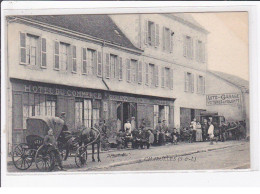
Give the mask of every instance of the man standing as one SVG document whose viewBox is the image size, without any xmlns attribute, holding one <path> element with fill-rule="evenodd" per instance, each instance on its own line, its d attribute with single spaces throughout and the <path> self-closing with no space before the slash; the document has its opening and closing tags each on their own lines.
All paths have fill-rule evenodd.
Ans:
<svg viewBox="0 0 260 194">
<path fill-rule="evenodd" d="M 136 129 L 136 124 L 135 117 L 132 117 L 131 120 L 131 129 L 132 131 Z"/>
<path fill-rule="evenodd" d="M 125 133 L 128 129 L 130 134 L 132 130 L 130 121 L 128 119 L 127 121 L 124 125 L 124 131 Z"/>
<path fill-rule="evenodd" d="M 60 168 L 60 170 L 64 170 L 63 166 L 62 165 L 62 158 L 58 149 L 57 142 L 53 134 L 53 130 L 50 128 L 48 132 L 48 136 L 47 134 L 44 138 L 44 140 L 43 144 L 46 146 L 48 146 L 48 151 L 52 151 L 55 155 L 55 160 L 57 161 L 58 165 Z"/>
<path fill-rule="evenodd" d="M 207 137 L 208 128 L 209 128 L 208 124 L 207 119 L 204 119 L 204 121 L 202 125 L 202 135 L 203 141 L 206 141 Z"/>
<path fill-rule="evenodd" d="M 197 126 L 196 118 L 194 118 L 193 121 L 191 121 L 190 127 L 192 131 L 192 141 L 196 141 L 196 124 Z"/>
<path fill-rule="evenodd" d="M 158 124 L 155 129 L 154 134 L 154 143 L 157 144 L 159 143 L 159 135 L 162 129 L 161 121 L 159 119 Z"/>
</svg>

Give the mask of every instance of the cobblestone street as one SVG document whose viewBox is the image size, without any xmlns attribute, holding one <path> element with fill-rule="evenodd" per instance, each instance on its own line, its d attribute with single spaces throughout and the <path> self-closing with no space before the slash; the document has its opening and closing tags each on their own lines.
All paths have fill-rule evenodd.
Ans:
<svg viewBox="0 0 260 194">
<path fill-rule="evenodd" d="M 89 171 L 127 171 L 131 170 L 135 171 L 144 170 L 176 170 L 209 169 L 224 169 L 245 168 L 249 168 L 250 161 L 249 142 L 239 141 L 230 141 L 226 142 L 222 142 L 214 143 L 214 145 L 209 145 L 209 142 L 194 143 L 190 144 L 188 143 L 181 143 L 177 145 L 167 144 L 169 145 L 158 147 L 152 147 L 149 149 L 144 149 L 134 150 L 130 149 L 124 150 L 115 150 L 101 153 L 100 156 L 102 162 L 91 162 L 91 155 L 88 155 L 88 160 L 87 165 L 81 168 L 77 168 L 74 157 L 70 157 L 67 161 L 64 162 L 64 166 L 67 172 L 76 171 L 84 172 Z M 9 158 L 8 165 L 8 172 L 38 172 L 34 163 L 29 170 L 23 171 L 17 170 L 12 164 L 11 160 Z"/>
</svg>

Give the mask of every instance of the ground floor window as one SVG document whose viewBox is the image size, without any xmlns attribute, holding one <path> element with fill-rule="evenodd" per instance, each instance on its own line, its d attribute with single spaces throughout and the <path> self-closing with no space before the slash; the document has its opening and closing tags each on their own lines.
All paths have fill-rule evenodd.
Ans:
<svg viewBox="0 0 260 194">
<path fill-rule="evenodd" d="M 92 104 L 91 100 L 85 99 L 83 99 L 77 98 L 75 102 L 75 123 L 76 129 L 82 126 L 82 125 L 89 128 L 92 126 Z"/>
<path fill-rule="evenodd" d="M 158 105 L 154 105 L 154 126 L 155 128 L 158 123 L 158 121 L 159 121 L 163 122 L 161 121 L 165 120 L 167 125 L 169 125 L 169 106 Z"/>
<path fill-rule="evenodd" d="M 23 96 L 23 127 L 25 130 L 26 126 L 26 121 L 28 117 L 35 116 L 55 116 L 56 112 L 56 103 L 57 101 L 56 96 L 44 95 L 38 94 L 24 93 Z"/>
</svg>

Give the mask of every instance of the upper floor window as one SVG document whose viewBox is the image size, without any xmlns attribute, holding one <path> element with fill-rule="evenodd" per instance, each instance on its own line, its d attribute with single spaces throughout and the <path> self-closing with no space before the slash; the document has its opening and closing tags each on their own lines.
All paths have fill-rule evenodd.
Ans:
<svg viewBox="0 0 260 194">
<path fill-rule="evenodd" d="M 73 46 L 72 49 L 72 72 L 75 72 L 76 74 L 77 70 L 77 59 L 76 46 Z"/>
<path fill-rule="evenodd" d="M 158 75 L 159 71 L 158 70 L 158 66 L 157 66 L 153 64 L 149 64 L 149 71 L 150 85 L 152 86 L 156 86 L 156 88 L 159 84 L 159 80 Z"/>
<path fill-rule="evenodd" d="M 21 64 L 32 65 L 36 65 L 39 55 L 38 56 L 39 50 L 39 37 L 34 35 L 24 33 L 20 33 L 20 62 Z"/>
<path fill-rule="evenodd" d="M 196 40 L 196 58 L 198 62 L 203 62 L 201 63 L 205 62 L 205 45 L 202 41 L 198 40 L 197 42 Z"/>
<path fill-rule="evenodd" d="M 66 71 L 68 70 L 69 62 L 69 53 L 70 45 L 66 43 L 55 41 L 54 50 L 54 69 L 59 70 Z"/>
<path fill-rule="evenodd" d="M 174 32 L 173 32 L 168 28 L 164 27 L 163 30 L 163 50 L 170 52 L 174 51 L 173 50 L 173 36 Z"/>
<path fill-rule="evenodd" d="M 197 93 L 204 94 L 205 92 L 205 81 L 204 77 L 199 75 L 197 78 Z"/>
<path fill-rule="evenodd" d="M 155 23 L 151 21 L 147 21 L 146 19 L 145 24 L 145 44 L 147 44 L 151 46 L 155 46 L 155 47 L 159 46 L 159 24 L 155 24 Z"/>
<path fill-rule="evenodd" d="M 137 60 L 133 60 L 132 58 L 131 63 L 131 68 L 132 72 L 131 70 L 132 74 L 132 82 L 135 83 L 138 81 L 138 77 L 137 79 L 138 75 L 138 61 Z"/>
<path fill-rule="evenodd" d="M 117 56 L 116 55 L 112 55 L 111 53 L 110 58 L 110 64 L 111 78 L 116 78 L 117 76 Z"/>
<path fill-rule="evenodd" d="M 191 59 L 193 58 L 193 39 L 189 36 L 184 36 L 183 49 L 183 53 L 184 57 L 188 57 L 186 58 Z"/>
<path fill-rule="evenodd" d="M 90 75 L 94 75 L 95 73 L 96 61 L 97 63 L 96 56 L 97 58 L 96 54 L 96 51 L 91 49 L 87 49 L 87 74 Z"/>
<path fill-rule="evenodd" d="M 185 91 L 188 92 L 194 92 L 194 75 L 188 72 L 185 72 Z"/>
</svg>

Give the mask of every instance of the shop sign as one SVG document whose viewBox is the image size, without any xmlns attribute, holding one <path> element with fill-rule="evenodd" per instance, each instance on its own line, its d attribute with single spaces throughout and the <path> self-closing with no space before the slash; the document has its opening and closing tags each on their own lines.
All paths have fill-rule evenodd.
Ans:
<svg viewBox="0 0 260 194">
<path fill-rule="evenodd" d="M 227 93 L 229 94 L 225 93 L 227 94 L 216 94 L 208 95 L 206 96 L 206 100 L 207 106 L 216 105 L 229 105 L 240 104 L 241 102 L 241 96 L 240 94 L 232 93 Z"/>
<path fill-rule="evenodd" d="M 169 103 L 169 101 L 161 100 L 150 99 L 144 98 L 140 98 L 128 96 L 114 95 L 109 95 L 109 99 L 114 101 L 127 102 L 142 103 L 151 104 L 168 105 Z"/>
<path fill-rule="evenodd" d="M 91 92 L 77 90 L 65 89 L 50 87 L 41 86 L 33 85 L 24 85 L 24 92 L 36 93 L 40 94 L 53 95 L 70 96 L 86 98 L 90 98 L 101 99 L 102 97 L 101 93 Z"/>
</svg>

